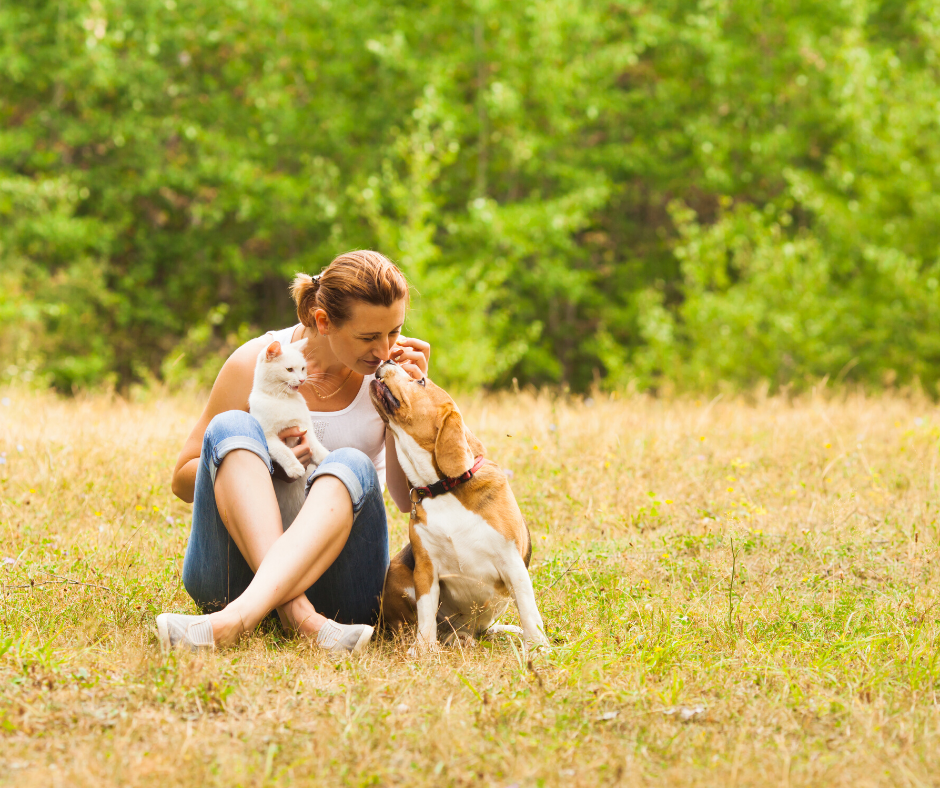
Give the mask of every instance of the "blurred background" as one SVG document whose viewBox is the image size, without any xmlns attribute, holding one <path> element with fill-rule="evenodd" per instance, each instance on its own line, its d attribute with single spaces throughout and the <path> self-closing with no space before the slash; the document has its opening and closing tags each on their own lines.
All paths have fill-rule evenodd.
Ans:
<svg viewBox="0 0 940 788">
<path fill-rule="evenodd" d="M 317 272 L 340 251 L 375 247 L 399 263 L 415 288 L 406 332 L 432 342 L 435 378 L 461 387 L 527 385 L 667 391 L 807 386 L 823 378 L 872 388 L 920 384 L 932 397 L 940 394 L 940 5 L 934 0 L 560 0 L 409 2 L 364 0 L 4 0 L 0 5 L 0 379 L 71 390 L 100 386 L 210 384 L 226 354 L 249 337 L 296 321 L 286 287 L 295 271 Z"/>
</svg>

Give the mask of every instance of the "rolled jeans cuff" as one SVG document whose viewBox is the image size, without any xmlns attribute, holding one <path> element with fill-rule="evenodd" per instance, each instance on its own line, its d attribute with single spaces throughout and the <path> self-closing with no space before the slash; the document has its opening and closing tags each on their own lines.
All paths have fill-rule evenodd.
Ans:
<svg viewBox="0 0 940 788">
<path fill-rule="evenodd" d="M 246 436 L 236 435 L 224 439 L 212 448 L 212 454 L 209 466 L 210 475 L 214 486 L 218 468 L 225 456 L 233 450 L 249 450 L 264 461 L 268 469 L 269 474 L 273 474 L 274 470 L 272 461 L 268 453 L 267 447 L 253 438 Z"/>
<path fill-rule="evenodd" d="M 341 481 L 349 493 L 353 509 L 353 522 L 355 522 L 363 506 L 365 495 L 361 484 L 355 472 L 343 462 L 327 460 L 317 467 L 307 480 L 306 484 L 305 495 L 309 495 L 313 483 L 319 476 L 333 476 Z"/>
</svg>

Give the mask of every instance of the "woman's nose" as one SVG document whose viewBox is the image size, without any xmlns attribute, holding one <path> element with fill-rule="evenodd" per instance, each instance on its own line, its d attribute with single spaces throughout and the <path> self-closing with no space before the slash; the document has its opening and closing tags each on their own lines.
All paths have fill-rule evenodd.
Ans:
<svg viewBox="0 0 940 788">
<path fill-rule="evenodd" d="M 390 360 L 391 344 L 387 339 L 379 342 L 374 351 L 375 355 L 381 360 L 385 361 Z"/>
</svg>

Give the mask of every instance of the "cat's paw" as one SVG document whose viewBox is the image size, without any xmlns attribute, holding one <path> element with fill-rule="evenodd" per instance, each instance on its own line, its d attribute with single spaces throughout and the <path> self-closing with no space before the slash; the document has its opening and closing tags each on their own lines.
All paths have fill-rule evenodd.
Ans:
<svg viewBox="0 0 940 788">
<path fill-rule="evenodd" d="M 311 440 L 311 465 L 316 467 L 323 463 L 330 451 L 317 442 L 319 441 Z"/>
<path fill-rule="evenodd" d="M 292 480 L 296 480 L 305 475 L 306 470 L 302 464 L 295 459 L 294 463 L 284 469 L 285 474 Z"/>
</svg>

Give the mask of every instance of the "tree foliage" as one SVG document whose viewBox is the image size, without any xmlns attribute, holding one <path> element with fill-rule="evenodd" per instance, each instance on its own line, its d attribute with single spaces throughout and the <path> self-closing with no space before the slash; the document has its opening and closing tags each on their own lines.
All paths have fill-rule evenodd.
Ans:
<svg viewBox="0 0 940 788">
<path fill-rule="evenodd" d="M 825 375 L 878 383 L 919 380 L 933 391 L 940 376 L 938 75 L 940 11 L 931 0 L 787 0 L 555 0 L 380 3 L 373 0 L 5 0 L 0 9 L 0 346 L 6 374 L 42 375 L 59 388 L 214 373 L 221 353 L 254 334 L 292 321 L 286 284 L 296 270 L 316 272 L 341 250 L 376 247 L 400 263 L 417 290 L 406 330 L 435 344 L 435 375 L 449 383 L 504 385 L 513 379 L 537 384 L 711 387 L 720 384 L 798 384 Z"/>
</svg>

